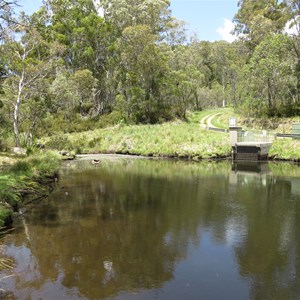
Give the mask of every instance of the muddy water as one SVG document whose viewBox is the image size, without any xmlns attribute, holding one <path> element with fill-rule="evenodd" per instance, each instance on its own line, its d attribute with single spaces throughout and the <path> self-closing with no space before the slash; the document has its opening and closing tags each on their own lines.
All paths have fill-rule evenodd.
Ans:
<svg viewBox="0 0 300 300">
<path fill-rule="evenodd" d="M 93 165 L 90 159 L 67 163 L 61 170 L 61 178 L 51 196 L 39 203 L 33 203 L 16 222 L 16 230 L 2 242 L 2 257 L 10 257 L 14 262 L 12 270 L 4 269 L 0 271 L 0 288 L 10 292 L 5 295 L 7 299 L 295 299 L 300 297 L 300 167 L 287 164 L 257 165 L 253 164 L 233 165 L 229 162 L 211 163 L 194 163 L 126 158 L 107 157 Z"/>
</svg>

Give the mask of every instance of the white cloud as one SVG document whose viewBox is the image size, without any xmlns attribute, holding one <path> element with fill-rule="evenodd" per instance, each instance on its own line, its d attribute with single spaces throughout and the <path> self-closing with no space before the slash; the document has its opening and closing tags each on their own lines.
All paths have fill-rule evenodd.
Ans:
<svg viewBox="0 0 300 300">
<path fill-rule="evenodd" d="M 216 30 L 218 34 L 223 38 L 221 39 L 231 43 L 237 39 L 237 37 L 231 33 L 233 31 L 234 27 L 234 26 L 233 22 L 227 19 L 224 19 L 224 22 L 223 27 L 219 28 Z"/>
</svg>

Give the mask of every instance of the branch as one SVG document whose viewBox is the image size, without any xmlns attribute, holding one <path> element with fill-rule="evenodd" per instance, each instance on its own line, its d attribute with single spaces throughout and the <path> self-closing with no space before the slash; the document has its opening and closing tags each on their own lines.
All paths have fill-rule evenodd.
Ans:
<svg viewBox="0 0 300 300">
<path fill-rule="evenodd" d="M 49 63 L 47 63 L 44 68 L 43 68 L 35 75 L 26 82 L 24 82 L 24 86 L 26 87 L 28 86 L 39 77 L 42 78 L 44 78 L 49 74 L 50 70 L 46 72 L 46 73 L 42 75 L 42 73 L 46 71 L 49 66 Z"/>
</svg>

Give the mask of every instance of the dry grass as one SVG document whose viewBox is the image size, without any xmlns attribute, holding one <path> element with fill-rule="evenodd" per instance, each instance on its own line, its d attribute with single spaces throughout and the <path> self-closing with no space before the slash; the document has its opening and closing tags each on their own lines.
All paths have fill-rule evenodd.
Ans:
<svg viewBox="0 0 300 300">
<path fill-rule="evenodd" d="M 14 155 L 7 153 L 0 152 L 0 168 L 4 166 L 8 166 L 13 164 L 17 161 L 17 157 Z"/>
</svg>

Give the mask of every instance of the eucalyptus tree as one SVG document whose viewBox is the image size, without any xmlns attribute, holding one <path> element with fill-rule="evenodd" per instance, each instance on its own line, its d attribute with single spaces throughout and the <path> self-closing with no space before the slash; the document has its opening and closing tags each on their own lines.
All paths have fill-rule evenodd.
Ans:
<svg viewBox="0 0 300 300">
<path fill-rule="evenodd" d="M 13 22 L 14 22 L 14 16 L 13 18 L 14 12 L 14 7 L 18 5 L 18 0 L 0 0 L 0 38 L 2 38 L 3 33 L 3 29 L 9 24 Z"/>
<path fill-rule="evenodd" d="M 176 109 L 175 112 L 177 116 L 185 118 L 187 110 L 195 109 L 200 110 L 205 107 L 206 103 L 204 103 L 200 96 L 201 88 L 205 86 L 205 75 L 203 74 L 202 63 L 202 58 L 199 54 L 197 46 L 196 42 L 186 45 L 179 45 L 174 48 L 169 56 L 169 63 L 171 71 L 169 83 L 172 93 L 173 105 Z"/>
<path fill-rule="evenodd" d="M 114 74 L 115 50 L 114 44 L 116 40 L 116 36 L 113 28 L 110 23 L 105 21 L 96 5 L 95 1 L 91 0 L 46 0 L 45 6 L 49 16 L 49 24 L 46 29 L 50 34 L 51 39 L 58 42 L 66 47 L 66 51 L 64 56 L 65 64 L 71 73 L 84 69 L 92 72 L 93 77 L 97 79 L 98 85 L 96 89 L 94 101 L 95 106 L 93 107 L 94 114 L 100 114 L 108 111 L 114 99 L 114 93 L 110 92 L 111 87 L 109 83 Z"/>
<path fill-rule="evenodd" d="M 148 26 L 151 30 L 151 34 L 159 34 L 165 31 L 168 26 L 171 19 L 170 0 L 100 0 L 100 6 L 103 10 L 104 18 L 114 26 L 118 29 L 119 34 L 128 27 L 132 27 L 140 25 Z"/>
<path fill-rule="evenodd" d="M 3 98 L 6 102 L 11 101 L 13 108 L 12 116 L 15 145 L 20 147 L 20 124 L 21 106 L 23 102 L 31 103 L 36 107 L 38 102 L 43 100 L 46 94 L 45 87 L 47 84 L 47 78 L 51 71 L 54 64 L 60 60 L 57 56 L 57 49 L 53 46 L 50 50 L 50 45 L 45 42 L 35 28 L 31 26 L 30 18 L 22 14 L 19 24 L 14 26 L 9 27 L 5 36 L 5 41 L 3 48 L 5 51 L 5 64 L 8 75 L 4 82 L 4 88 L 5 94 Z M 29 114 L 24 117 L 28 118 L 32 117 L 32 122 L 35 123 L 36 119 Z"/>
<path fill-rule="evenodd" d="M 105 68 L 105 62 L 104 58 L 107 44 L 107 40 L 110 40 L 109 33 L 108 24 L 105 23 L 103 18 L 99 15 L 94 3 L 92 0 L 79 0 L 75 1 L 69 0 L 46 0 L 46 7 L 51 20 L 49 20 L 51 32 L 50 34 L 51 38 L 66 46 L 65 63 L 70 67 L 73 72 L 79 69 L 87 68 L 91 70 L 96 74 Z"/>
<path fill-rule="evenodd" d="M 242 39 L 248 42 L 252 49 L 257 45 L 268 35 L 272 33 L 281 33 L 287 21 L 286 5 L 283 1 L 275 0 L 240 0 L 238 3 L 239 10 L 234 17 L 234 21 L 236 25 L 235 30 L 236 34 L 240 35 Z"/>
<path fill-rule="evenodd" d="M 126 117 L 137 122 L 156 122 L 163 113 L 164 104 L 162 97 L 162 89 L 164 82 L 167 68 L 166 59 L 157 42 L 157 35 L 153 34 L 151 28 L 145 24 L 132 27 L 127 27 L 123 32 L 118 44 L 117 49 L 120 55 L 120 65 L 119 74 L 117 78 L 118 82 L 118 106 L 126 113 Z"/>
<path fill-rule="evenodd" d="M 243 67 L 247 62 L 249 55 L 244 43 L 237 41 L 233 43 L 229 43 L 224 41 L 218 41 L 211 44 L 211 56 L 214 81 L 221 87 L 222 91 L 222 102 L 224 107 L 227 103 L 236 106 L 238 101 L 238 91 L 239 85 L 243 76 L 242 71 Z"/>
<path fill-rule="evenodd" d="M 292 114 L 298 99 L 295 96 L 295 91 L 297 83 L 297 79 L 295 75 L 294 68 L 295 58 L 291 50 L 292 45 L 291 40 L 287 35 L 278 34 L 276 35 L 272 35 L 267 38 L 257 46 L 250 60 L 249 64 L 245 66 L 246 71 L 245 74 L 249 83 L 247 90 L 245 87 L 245 93 L 244 98 L 250 100 L 246 104 L 251 113 L 270 116 L 286 114 Z"/>
<path fill-rule="evenodd" d="M 162 33 L 163 41 L 166 42 L 173 50 L 177 46 L 184 45 L 187 41 L 187 37 L 186 33 L 187 29 L 186 26 L 186 22 L 181 20 L 177 20 L 177 19 L 172 17 L 168 23 L 168 25 L 163 34 Z"/>
<path fill-rule="evenodd" d="M 295 69 L 295 74 L 297 78 L 297 107 L 300 107 L 300 1 L 298 0 L 284 0 L 285 3 L 289 13 L 289 20 L 286 26 L 290 28 L 286 29 L 291 29 L 289 34 L 291 37 L 293 44 L 293 48 L 292 48 L 296 58 Z"/>
</svg>

